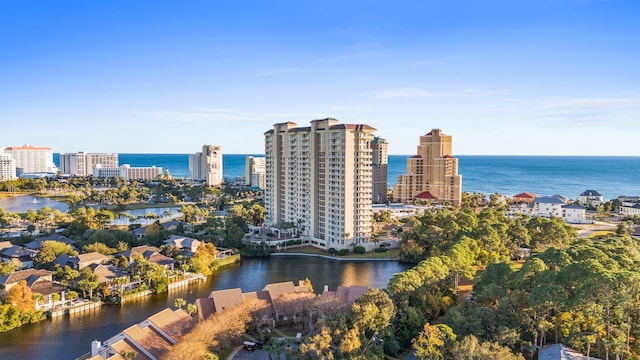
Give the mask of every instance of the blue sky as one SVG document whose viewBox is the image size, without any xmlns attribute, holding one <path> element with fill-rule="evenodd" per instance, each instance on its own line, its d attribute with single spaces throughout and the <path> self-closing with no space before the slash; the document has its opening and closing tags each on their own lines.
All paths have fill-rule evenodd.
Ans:
<svg viewBox="0 0 640 360">
<path fill-rule="evenodd" d="M 0 146 L 34 145 L 52 147 L 55 152 L 194 153 L 204 144 L 222 145 L 225 153 L 264 153 L 264 134 L 276 122 L 293 121 L 304 127 L 313 119 L 333 117 L 344 123 L 366 123 L 378 129 L 377 134 L 388 139 L 391 154 L 414 154 L 419 136 L 436 127 L 453 136 L 455 155 L 640 155 L 640 1 L 553 0 L 351 1 L 240 1 L 58 1 L 0 0 Z"/>
</svg>

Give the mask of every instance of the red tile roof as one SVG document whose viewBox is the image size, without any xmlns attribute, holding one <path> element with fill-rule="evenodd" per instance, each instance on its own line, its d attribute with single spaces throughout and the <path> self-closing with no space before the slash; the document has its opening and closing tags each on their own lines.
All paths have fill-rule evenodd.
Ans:
<svg viewBox="0 0 640 360">
<path fill-rule="evenodd" d="M 429 191 L 424 191 L 415 196 L 416 199 L 426 199 L 428 200 L 437 199 L 436 197 L 432 195 Z"/>
<path fill-rule="evenodd" d="M 538 196 L 534 194 L 529 192 L 524 192 L 513 196 L 513 198 L 529 198 L 534 199 Z"/>
</svg>

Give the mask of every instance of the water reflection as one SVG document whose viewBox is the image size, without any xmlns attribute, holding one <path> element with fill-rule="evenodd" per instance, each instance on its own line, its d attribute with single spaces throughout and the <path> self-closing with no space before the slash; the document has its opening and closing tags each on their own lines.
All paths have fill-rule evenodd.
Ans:
<svg viewBox="0 0 640 360">
<path fill-rule="evenodd" d="M 167 307 L 173 307 L 174 298 L 182 297 L 192 304 L 196 298 L 207 297 L 211 291 L 239 287 L 244 292 L 261 290 L 267 283 L 310 279 L 316 293 L 321 293 L 323 286 L 327 284 L 330 290 L 334 290 L 341 285 L 364 285 L 374 288 L 384 288 L 393 274 L 405 270 L 406 266 L 393 262 L 344 262 L 313 257 L 273 257 L 269 259 L 248 259 L 239 264 L 227 266 L 200 284 L 174 290 L 167 294 L 129 303 L 123 306 L 104 306 L 101 310 L 26 326 L 0 335 L 0 359 L 73 359 L 89 351 L 91 341 L 95 339 L 104 340 L 115 335 L 122 330 Z"/>
<path fill-rule="evenodd" d="M 31 209 L 36 211 L 46 206 L 52 209 L 57 209 L 64 213 L 68 212 L 68 207 L 66 203 L 54 200 L 46 197 L 30 196 L 14 196 L 12 197 L 8 197 L 0 198 L 0 207 L 7 212 L 18 213 L 24 213 Z"/>
</svg>

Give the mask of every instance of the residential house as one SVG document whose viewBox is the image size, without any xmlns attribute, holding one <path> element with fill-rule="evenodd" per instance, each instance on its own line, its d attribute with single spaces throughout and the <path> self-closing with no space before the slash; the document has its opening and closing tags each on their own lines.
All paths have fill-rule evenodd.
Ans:
<svg viewBox="0 0 640 360">
<path fill-rule="evenodd" d="M 108 262 L 112 258 L 97 252 L 89 252 L 91 253 L 86 253 L 75 256 L 71 256 L 64 254 L 60 255 L 54 260 L 54 264 L 58 264 L 61 266 L 65 266 L 67 265 L 76 270 L 80 270 L 90 265 L 95 264 L 103 264 Z"/>
<path fill-rule="evenodd" d="M 201 243 L 199 240 L 183 236 L 176 235 L 172 235 L 163 242 L 167 245 L 172 245 L 181 250 L 185 250 L 185 255 L 189 257 L 193 256 L 199 247 Z"/>
<path fill-rule="evenodd" d="M 631 217 L 632 216 L 640 216 L 640 202 L 623 202 L 621 206 L 620 207 L 620 214 L 623 216 Z"/>
<path fill-rule="evenodd" d="M 76 242 L 76 241 L 65 236 L 57 234 L 47 236 L 38 238 L 26 244 L 25 243 L 25 247 L 33 250 L 39 250 L 42 248 L 43 242 L 48 241 L 54 241 L 63 243 L 68 244 L 73 246 Z"/>
<path fill-rule="evenodd" d="M 193 319 L 183 310 L 179 309 L 174 311 L 168 308 L 151 316 L 145 320 L 126 329 L 109 339 L 103 342 L 94 339 L 91 345 L 91 355 L 90 360 L 123 359 L 121 354 L 126 353 L 132 353 L 134 359 L 155 360 L 159 359 L 188 332 L 193 324 Z"/>
<path fill-rule="evenodd" d="M 342 300 L 347 306 L 351 306 L 357 298 L 369 291 L 369 286 L 340 286 L 334 291 L 329 291 L 328 286 L 325 285 L 321 297 L 326 298 L 333 297 Z"/>
<path fill-rule="evenodd" d="M 51 294 L 60 292 L 64 289 L 57 283 L 54 283 L 52 277 L 54 273 L 46 270 L 27 269 L 14 272 L 10 274 L 0 276 L 0 296 L 4 296 L 8 291 L 22 281 L 26 281 L 27 285 L 31 288 L 32 292 L 47 296 Z"/>
<path fill-rule="evenodd" d="M 4 262 L 13 262 L 20 269 L 30 268 L 33 267 L 33 259 L 38 252 L 21 246 L 16 245 L 12 245 L 9 241 L 4 241 L 0 243 L 0 260 Z"/>
<path fill-rule="evenodd" d="M 562 206 L 566 204 L 560 199 L 556 197 L 537 197 L 534 201 L 534 208 L 533 213 L 539 216 L 544 217 L 562 217 Z"/>
<path fill-rule="evenodd" d="M 578 201 L 581 205 L 594 208 L 600 205 L 605 201 L 602 194 L 595 190 L 586 190 L 578 196 Z"/>
<path fill-rule="evenodd" d="M 596 360 L 597 358 L 586 356 L 562 344 L 555 344 L 551 345 L 547 345 L 542 347 L 538 350 L 538 359 L 541 360 Z"/>
<path fill-rule="evenodd" d="M 579 204 L 568 204 L 561 206 L 562 210 L 562 216 L 566 223 L 580 224 L 586 223 L 590 222 L 586 218 L 586 208 Z"/>
<path fill-rule="evenodd" d="M 87 266 L 93 274 L 97 276 L 97 281 L 101 284 L 110 285 L 112 280 L 116 278 L 124 277 L 129 278 L 129 274 L 118 267 L 111 265 L 95 264 L 91 264 Z"/>
<path fill-rule="evenodd" d="M 130 263 L 135 262 L 136 255 L 139 255 L 153 263 L 164 267 L 167 269 L 173 270 L 175 262 L 173 258 L 160 254 L 161 250 L 154 246 L 150 246 L 145 245 L 134 247 L 120 254 L 126 257 Z"/>
<path fill-rule="evenodd" d="M 529 192 L 524 192 L 513 196 L 512 201 L 514 203 L 516 203 L 533 204 L 535 199 L 536 199 L 537 195 L 534 194 Z"/>
<path fill-rule="evenodd" d="M 238 288 L 214 291 L 210 294 L 208 298 L 201 299 L 197 299 L 196 302 L 200 319 L 205 319 L 213 313 L 222 311 L 254 299 L 263 300 L 268 301 L 270 308 L 268 318 L 262 320 L 271 320 L 271 322 L 281 318 L 282 312 L 278 308 L 278 298 L 286 294 L 309 293 L 309 289 L 300 283 L 297 287 L 293 282 L 280 282 L 266 285 L 261 291 L 244 293 Z"/>
</svg>

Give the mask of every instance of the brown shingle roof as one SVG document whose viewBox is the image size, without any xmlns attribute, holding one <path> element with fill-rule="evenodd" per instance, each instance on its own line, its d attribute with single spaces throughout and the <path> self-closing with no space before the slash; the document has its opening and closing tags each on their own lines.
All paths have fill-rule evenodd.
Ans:
<svg viewBox="0 0 640 360">
<path fill-rule="evenodd" d="M 243 303 L 243 297 L 242 292 L 240 288 L 233 288 L 235 289 L 230 289 L 214 291 L 211 293 L 209 297 L 212 298 L 214 306 L 214 311 L 219 312 L 232 307 Z"/>
<path fill-rule="evenodd" d="M 137 323 L 123 331 L 130 339 L 143 348 L 156 358 L 159 358 L 170 348 L 171 344 L 168 340 L 164 339 L 161 335 L 148 326 L 144 328 L 140 327 Z"/>
<path fill-rule="evenodd" d="M 192 323 L 192 318 L 184 310 L 180 309 L 173 311 L 168 308 L 148 318 L 148 320 L 177 342 L 190 328 Z"/>
<path fill-rule="evenodd" d="M 37 278 L 48 277 L 52 276 L 55 273 L 45 270 L 27 269 L 25 270 L 17 271 L 7 275 L 0 276 L 0 285 L 5 285 L 10 284 L 17 283 L 23 280 L 27 280 L 31 277 Z"/>
</svg>

